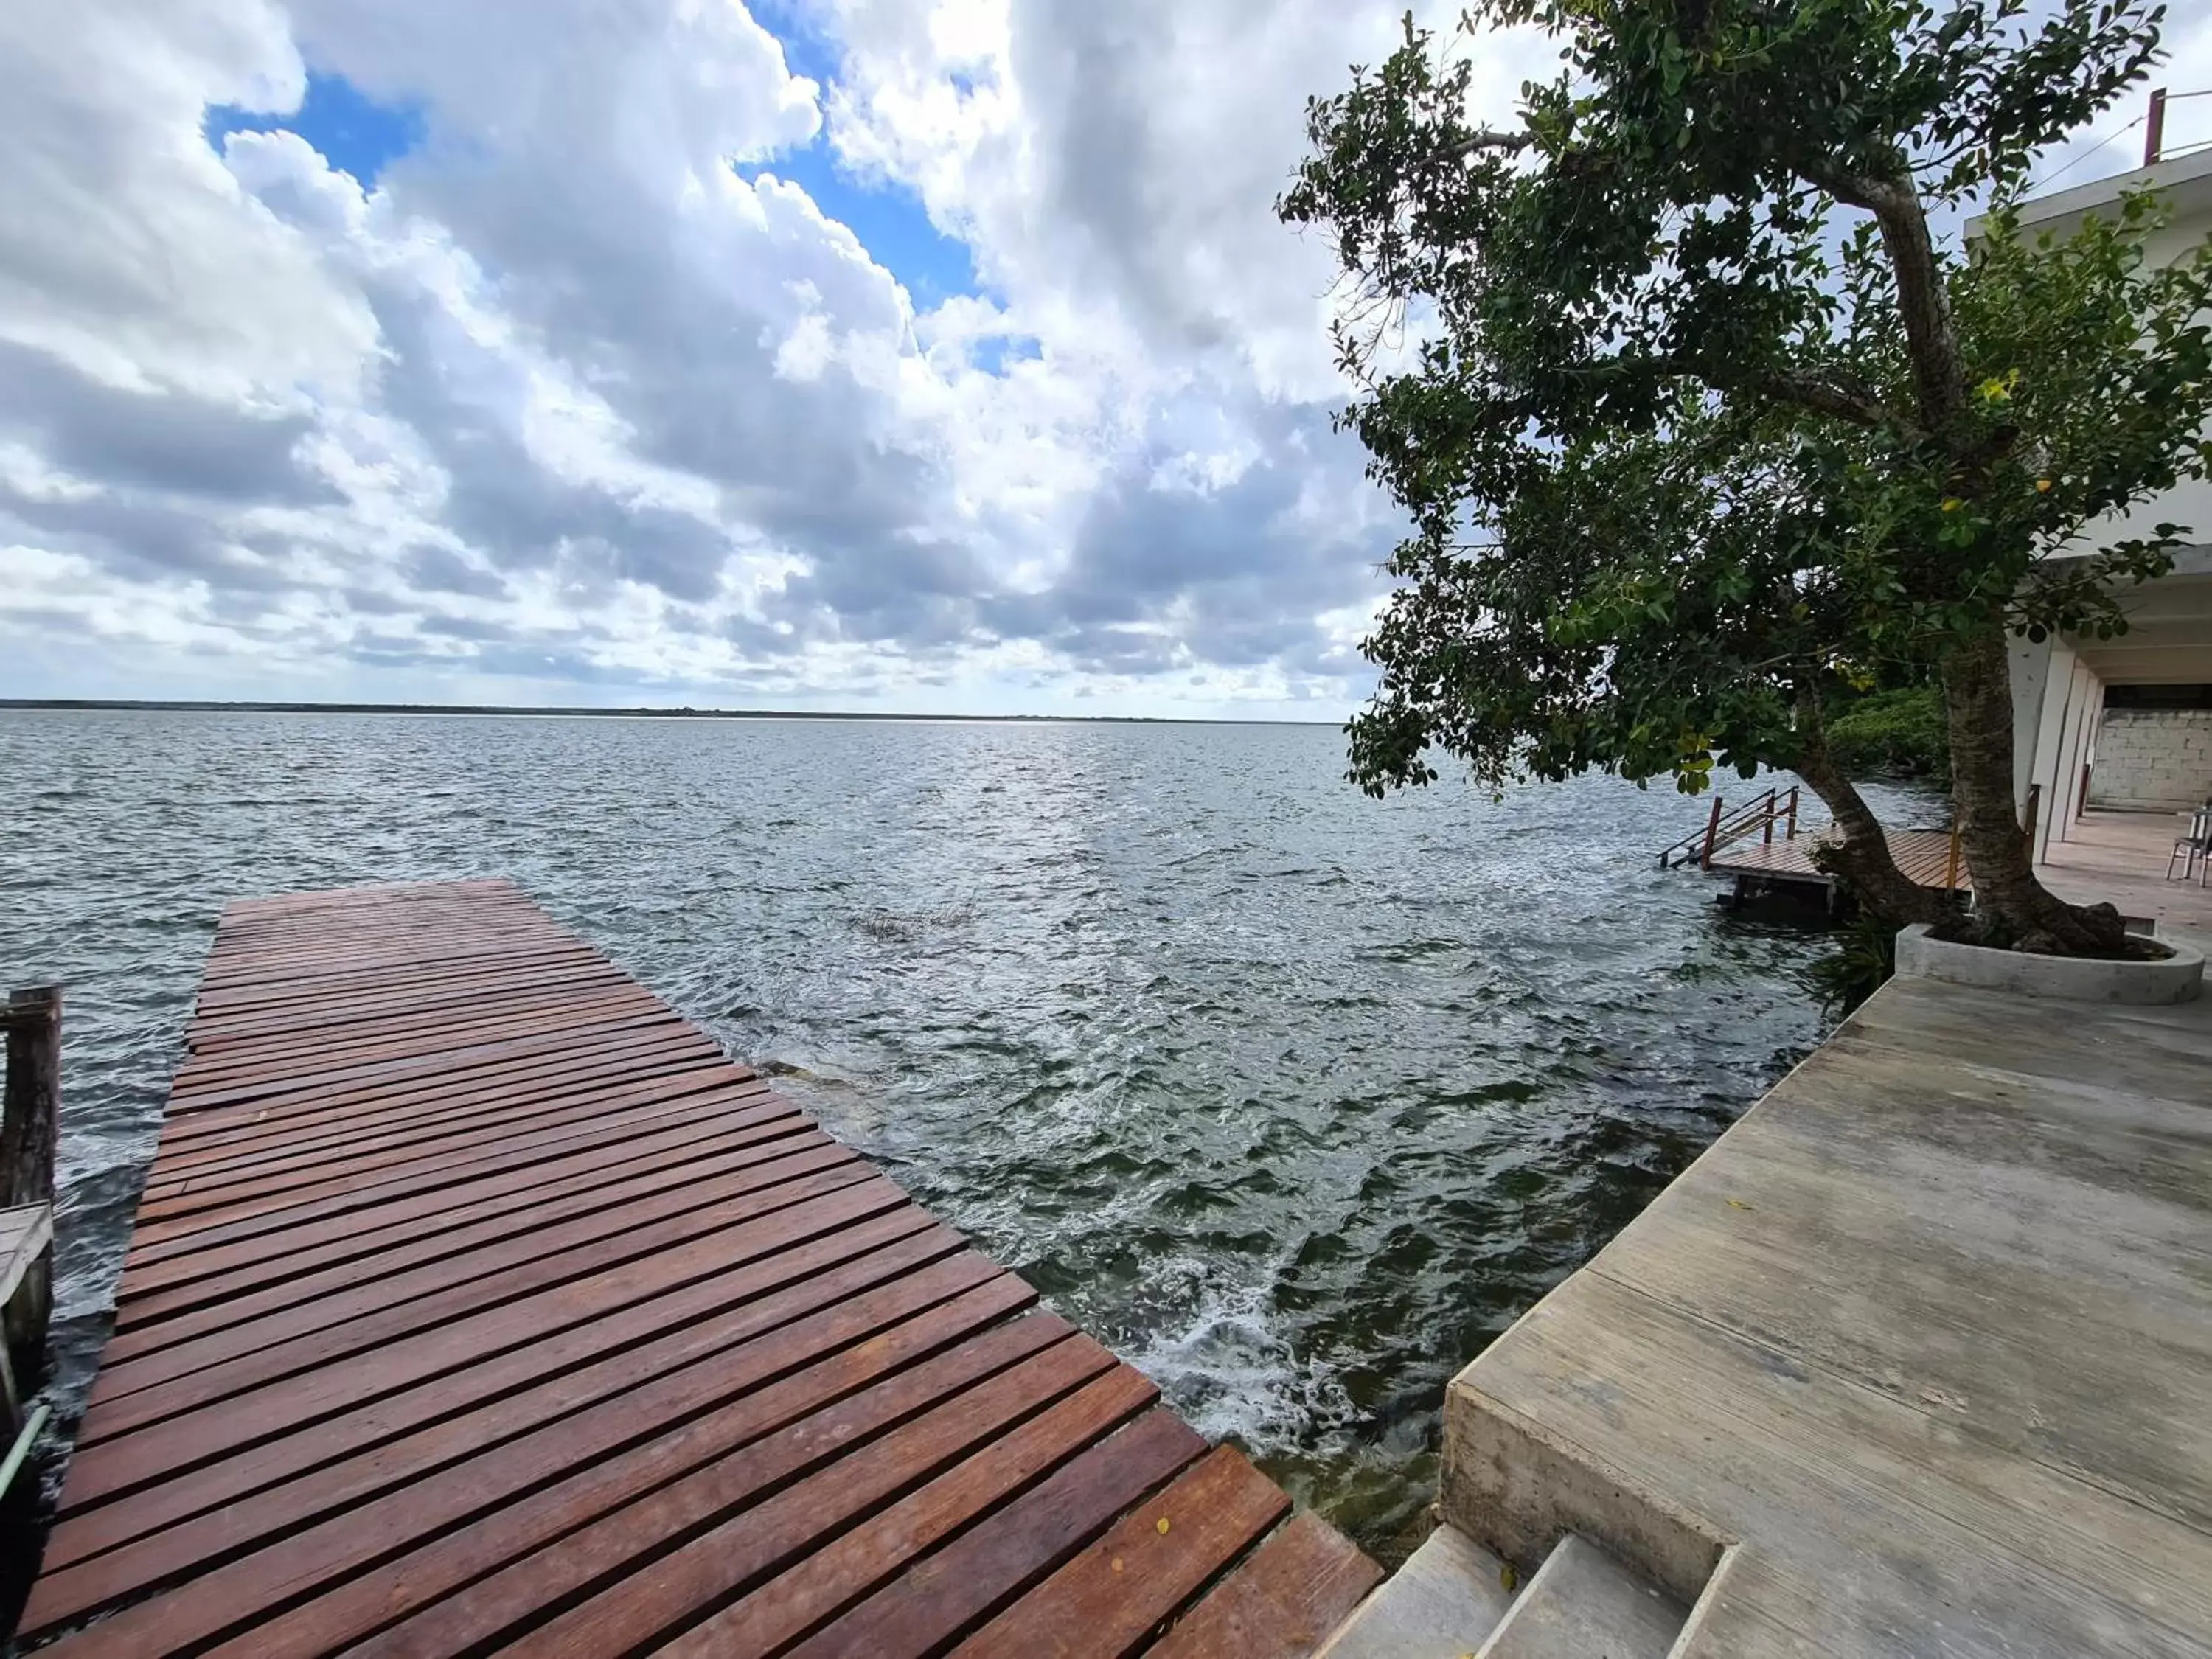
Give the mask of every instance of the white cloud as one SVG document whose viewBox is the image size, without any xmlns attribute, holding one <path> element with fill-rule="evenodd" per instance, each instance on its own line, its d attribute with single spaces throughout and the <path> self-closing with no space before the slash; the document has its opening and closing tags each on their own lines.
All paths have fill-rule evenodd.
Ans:
<svg viewBox="0 0 2212 1659">
<path fill-rule="evenodd" d="M 373 325 L 359 300 L 322 277 L 308 252 L 235 183 L 201 137 L 203 110 L 212 101 L 280 112 L 296 106 L 305 75 L 281 15 L 269 6 L 228 0 L 125 0 L 90 7 L 68 0 L 17 0 L 0 11 L 0 127 L 8 161 L 0 170 L 0 338 L 50 353 L 108 385 L 284 405 L 314 390 L 345 390 L 374 340 Z"/>
<path fill-rule="evenodd" d="M 1395 531 L 1324 411 L 1340 394 L 1327 357 L 1325 251 L 1276 224 L 1271 205 L 1302 150 L 1303 100 L 1389 47 L 1395 5 L 1300 0 L 1260 14 L 1234 0 L 1081 8 L 981 0 L 778 0 L 760 18 L 818 31 L 836 70 L 817 82 L 738 0 L 20 0 L 0 17 L 0 692 L 812 703 L 1149 712 L 1349 704 L 1364 677 L 1348 645 L 1376 595 L 1374 562 Z M 375 176 L 316 130 L 308 68 L 410 116 L 420 142 Z M 915 304 L 917 238 L 904 191 L 969 253 L 982 288 Z M 263 111 L 272 131 L 206 137 L 210 106 Z"/>
</svg>

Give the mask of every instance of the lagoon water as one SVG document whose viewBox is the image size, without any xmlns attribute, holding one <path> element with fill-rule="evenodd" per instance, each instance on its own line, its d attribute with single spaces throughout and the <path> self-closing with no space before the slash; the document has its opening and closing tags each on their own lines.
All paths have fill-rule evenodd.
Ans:
<svg viewBox="0 0 2212 1659">
<path fill-rule="evenodd" d="M 1454 783 L 1377 803 L 1343 783 L 1343 737 L 1333 727 L 0 711 L 0 978 L 68 984 L 57 1312 L 60 1403 L 82 1399 L 200 963 L 222 902 L 240 896 L 372 881 L 504 873 L 744 1059 L 778 1073 L 800 1103 L 1041 1290 L 1048 1304 L 1136 1363 L 1208 1435 L 1236 1437 L 1295 1492 L 1388 1558 L 1429 1494 L 1443 1383 L 1516 1313 L 1602 1243 L 1820 1035 L 1802 969 L 1826 947 L 1816 930 L 1718 911 L 1705 880 L 1655 867 L 1656 848 L 1703 823 L 1704 804 L 1602 778 L 1491 797 Z"/>
</svg>

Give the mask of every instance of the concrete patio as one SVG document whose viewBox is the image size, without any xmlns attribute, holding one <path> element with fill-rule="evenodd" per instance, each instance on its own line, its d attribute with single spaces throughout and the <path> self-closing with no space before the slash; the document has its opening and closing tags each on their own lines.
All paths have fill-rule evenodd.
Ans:
<svg viewBox="0 0 2212 1659">
<path fill-rule="evenodd" d="M 1586 1538 L 1690 1608 L 1674 1659 L 2005 1659 L 2212 1655 L 2212 1000 L 2160 1009 L 2046 1002 L 1917 979 L 1887 984 L 1585 1267 L 1534 1308 L 1455 1381 L 1447 1397 L 1443 1518 L 1527 1572 L 1564 1532 Z M 2131 825 L 2107 825 L 2114 871 L 2079 870 L 2104 895 L 2183 906 L 2126 865 Z"/>
<path fill-rule="evenodd" d="M 2164 879 L 2172 844 L 2185 825 L 2185 818 L 2171 812 L 2132 812 L 2091 809 L 2065 824 L 2044 846 L 2037 870 L 2049 888 L 2064 899 L 2084 903 L 2109 900 L 2128 916 L 2149 918 L 2157 923 L 2159 934 L 2212 951 L 2212 889 L 2193 880 Z"/>
</svg>

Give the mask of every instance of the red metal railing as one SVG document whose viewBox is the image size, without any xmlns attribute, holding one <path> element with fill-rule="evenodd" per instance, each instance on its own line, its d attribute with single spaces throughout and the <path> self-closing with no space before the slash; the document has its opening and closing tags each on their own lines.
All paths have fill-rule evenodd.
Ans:
<svg viewBox="0 0 2212 1659">
<path fill-rule="evenodd" d="M 1772 787 L 1730 811 L 1718 795 L 1713 799 L 1705 827 L 1663 848 L 1658 856 L 1662 868 L 1686 865 L 1694 858 L 1702 867 L 1708 867 L 1717 850 L 1757 831 L 1771 844 L 1777 823 L 1785 825 L 1785 838 L 1794 838 L 1797 833 L 1800 787 L 1796 785 L 1785 791 Z"/>
</svg>

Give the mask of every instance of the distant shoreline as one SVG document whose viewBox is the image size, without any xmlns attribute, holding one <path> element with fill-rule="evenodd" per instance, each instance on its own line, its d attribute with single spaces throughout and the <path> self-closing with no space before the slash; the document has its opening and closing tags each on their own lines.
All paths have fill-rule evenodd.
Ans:
<svg viewBox="0 0 2212 1659">
<path fill-rule="evenodd" d="M 173 700 L 0 698 L 0 710 L 125 711 L 240 714 L 386 714 L 437 716 L 499 716 L 975 723 L 1186 725 L 1237 725 L 1336 727 L 1340 720 L 1050 714 L 931 714 L 784 709 L 714 709 L 640 707 L 624 708 Z"/>
</svg>

